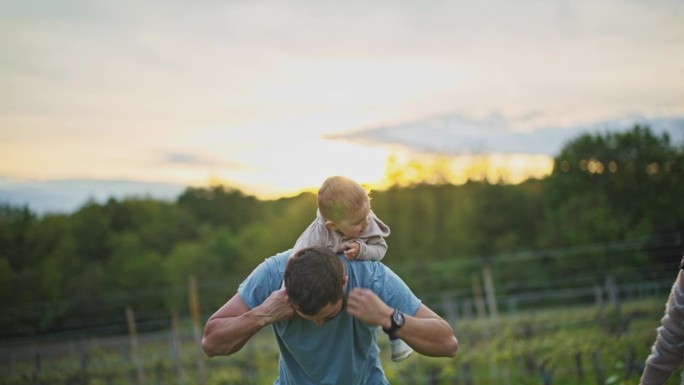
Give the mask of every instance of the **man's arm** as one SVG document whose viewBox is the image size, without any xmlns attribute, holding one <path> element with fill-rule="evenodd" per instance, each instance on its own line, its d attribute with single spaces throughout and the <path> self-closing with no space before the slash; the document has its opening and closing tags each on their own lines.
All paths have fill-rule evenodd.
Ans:
<svg viewBox="0 0 684 385">
<path fill-rule="evenodd" d="M 394 334 L 403 340 L 417 352 L 426 356 L 441 357 L 454 357 L 458 349 L 458 342 L 449 324 L 426 306 L 422 304 L 414 316 L 405 315 L 405 325 Z M 369 290 L 356 288 L 350 291 L 347 302 L 347 310 L 350 314 L 366 323 L 378 325 L 386 329 L 390 329 L 391 323 L 390 319 L 393 309 L 383 302 L 376 294 Z"/>
<path fill-rule="evenodd" d="M 454 357 L 458 349 L 458 342 L 449 324 L 422 303 L 417 313 L 413 316 L 405 315 L 405 325 L 394 334 L 403 340 L 412 347 L 415 351 L 428 356 L 440 357 L 444 356 L 449 357 Z M 390 319 L 393 309 L 390 310 L 385 317 L 385 323 L 380 325 L 387 330 L 391 326 Z"/>
<path fill-rule="evenodd" d="M 207 356 L 230 355 L 240 350 L 249 339 L 263 327 L 272 323 L 288 319 L 294 315 L 294 310 L 290 304 L 284 288 L 273 292 L 261 305 L 250 310 L 237 293 L 231 299 L 209 318 L 205 327 L 202 343 L 202 349 Z"/>
</svg>

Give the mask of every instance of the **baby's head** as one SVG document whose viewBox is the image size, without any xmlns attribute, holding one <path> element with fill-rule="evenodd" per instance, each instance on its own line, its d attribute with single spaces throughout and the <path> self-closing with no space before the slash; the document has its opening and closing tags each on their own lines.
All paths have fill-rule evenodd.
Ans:
<svg viewBox="0 0 684 385">
<path fill-rule="evenodd" d="M 326 221 L 326 225 L 329 229 L 339 231 L 350 238 L 358 237 L 368 224 L 368 218 L 370 211 L 370 200 L 369 191 L 354 180 L 341 176 L 333 176 L 326 179 L 318 190 L 318 208 L 321 214 Z"/>
</svg>

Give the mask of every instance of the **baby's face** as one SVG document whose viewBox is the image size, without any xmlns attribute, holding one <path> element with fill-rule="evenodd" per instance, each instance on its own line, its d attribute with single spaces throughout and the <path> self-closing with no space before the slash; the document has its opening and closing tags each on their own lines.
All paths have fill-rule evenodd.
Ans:
<svg viewBox="0 0 684 385">
<path fill-rule="evenodd" d="M 352 238 L 359 238 L 369 223 L 370 206 L 366 205 L 355 212 L 348 215 L 338 223 L 336 225 L 338 231 L 339 231 L 347 237 Z"/>
</svg>

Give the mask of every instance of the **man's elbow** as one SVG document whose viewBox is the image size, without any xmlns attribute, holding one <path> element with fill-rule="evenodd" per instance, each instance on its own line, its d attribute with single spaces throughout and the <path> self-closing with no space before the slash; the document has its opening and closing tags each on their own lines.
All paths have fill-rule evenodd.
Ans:
<svg viewBox="0 0 684 385">
<path fill-rule="evenodd" d="M 207 357 L 224 356 L 228 356 L 234 354 L 242 348 L 242 344 L 237 343 L 233 341 L 223 339 L 221 343 L 214 336 L 205 334 L 202 339 L 201 344 L 201 348 L 203 352 Z"/>
<path fill-rule="evenodd" d="M 201 348 L 204 354 L 208 357 L 212 357 L 221 355 L 225 355 L 225 353 L 221 351 L 222 349 L 218 343 L 219 340 L 215 337 L 217 336 L 210 331 L 209 323 L 205 329 L 204 334 L 201 341 Z"/>
<path fill-rule="evenodd" d="M 201 348 L 204 353 L 207 357 L 213 357 L 218 355 L 214 346 L 211 342 L 211 340 L 205 336 L 202 339 L 201 344 Z"/>
<path fill-rule="evenodd" d="M 446 356 L 451 357 L 455 357 L 457 353 L 459 345 L 457 338 L 453 336 L 447 341 L 446 346 L 446 352 L 447 350 Z"/>
</svg>

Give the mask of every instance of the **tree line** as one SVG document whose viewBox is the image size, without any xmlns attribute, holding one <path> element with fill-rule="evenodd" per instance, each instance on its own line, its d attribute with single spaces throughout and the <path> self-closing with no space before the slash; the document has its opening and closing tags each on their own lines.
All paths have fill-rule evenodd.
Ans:
<svg viewBox="0 0 684 385">
<path fill-rule="evenodd" d="M 620 280 L 633 281 L 672 277 L 684 247 L 684 145 L 673 143 L 667 134 L 655 135 L 650 128 L 637 125 L 624 132 L 585 133 L 567 142 L 555 158 L 552 175 L 514 185 L 471 181 L 463 185 L 421 183 L 372 192 L 373 209 L 392 229 L 384 262 L 401 275 L 417 293 L 469 288 L 471 275 L 485 264 L 491 266 L 501 291 L 507 292 L 551 285 L 591 284 L 609 274 Z M 204 188 L 188 188 L 172 202 L 142 197 L 111 199 L 104 203 L 89 202 L 72 214 L 35 215 L 29 208 L 0 204 L 0 295 L 5 311 L 0 316 L 0 339 L 95 327 L 116 332 L 123 322 L 123 308 L 133 306 L 141 319 L 167 319 L 168 310 L 187 308 L 186 286 L 189 275 L 195 276 L 201 288 L 203 311 L 208 313 L 232 295 L 243 278 L 265 258 L 290 248 L 300 233 L 315 218 L 316 196 L 307 192 L 295 197 L 264 201 L 227 186 L 218 185 Z"/>
</svg>

